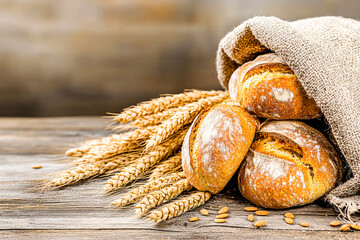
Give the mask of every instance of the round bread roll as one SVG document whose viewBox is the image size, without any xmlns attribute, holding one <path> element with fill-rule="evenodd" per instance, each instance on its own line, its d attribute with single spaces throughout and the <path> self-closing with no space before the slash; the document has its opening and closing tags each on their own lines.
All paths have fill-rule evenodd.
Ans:
<svg viewBox="0 0 360 240">
<path fill-rule="evenodd" d="M 278 55 L 272 53 L 258 56 L 255 60 L 245 63 L 232 74 L 229 84 L 229 91 L 231 99 L 239 103 L 249 111 L 259 117 L 274 119 L 309 119 L 316 118 L 321 116 L 321 110 L 316 104 L 313 98 L 309 97 L 293 72 Z"/>
<path fill-rule="evenodd" d="M 279 121 L 269 120 L 264 122 L 256 136 L 240 168 L 238 178 L 239 189 L 244 197 L 254 204 L 267 208 L 279 209 L 308 204 L 314 201 L 332 189 L 342 176 L 342 165 L 336 152 L 332 146 L 320 132 L 301 122 L 295 121 Z"/>
<path fill-rule="evenodd" d="M 236 103 L 232 101 L 226 101 L 226 102 L 216 105 L 209 109 L 205 110 L 197 116 L 187 133 L 182 146 L 182 167 L 189 182 L 197 189 L 201 191 L 208 191 L 214 194 L 220 192 L 226 185 L 237 170 L 240 164 L 247 152 L 255 135 L 256 130 L 260 125 L 257 119 L 250 114 Z"/>
</svg>

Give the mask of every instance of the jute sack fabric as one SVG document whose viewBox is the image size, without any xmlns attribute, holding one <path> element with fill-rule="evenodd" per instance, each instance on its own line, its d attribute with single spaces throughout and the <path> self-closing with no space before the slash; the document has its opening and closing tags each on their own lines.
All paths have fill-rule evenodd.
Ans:
<svg viewBox="0 0 360 240">
<path fill-rule="evenodd" d="M 236 68 L 248 61 L 254 59 L 257 55 L 271 51 L 282 57 L 295 73 L 308 94 L 314 98 L 329 123 L 336 142 L 350 167 L 352 173 L 347 173 L 348 179 L 325 196 L 324 200 L 330 203 L 347 219 L 351 219 L 351 214 L 360 211 L 360 100 L 360 21 L 338 17 L 320 17 L 289 22 L 273 17 L 256 17 L 246 21 L 225 36 L 220 42 L 217 54 L 217 73 L 222 86 L 226 89 L 231 75 Z"/>
</svg>

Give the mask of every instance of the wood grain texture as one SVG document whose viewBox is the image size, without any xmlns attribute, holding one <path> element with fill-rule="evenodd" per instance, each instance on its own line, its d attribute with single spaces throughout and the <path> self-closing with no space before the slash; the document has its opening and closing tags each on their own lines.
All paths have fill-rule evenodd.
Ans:
<svg viewBox="0 0 360 240">
<path fill-rule="evenodd" d="M 4 118 L 0 120 L 0 238 L 55 239 L 94 239 L 104 236 L 109 238 L 132 239 L 151 238 L 162 239 L 188 239 L 217 238 L 226 236 L 226 239 L 242 237 L 252 239 L 266 238 L 285 239 L 322 238 L 326 236 L 336 239 L 360 239 L 359 232 L 340 233 L 338 229 L 329 226 L 330 221 L 336 220 L 337 214 L 332 209 L 318 204 L 314 204 L 289 210 L 270 210 L 270 215 L 262 217 L 255 215 L 255 220 L 267 220 L 267 225 L 262 229 L 253 229 L 252 224 L 247 219 L 248 212 L 243 211 L 244 206 L 252 206 L 249 202 L 242 198 L 236 189 L 234 179 L 223 192 L 213 197 L 204 207 L 210 211 L 208 216 L 201 215 L 198 208 L 183 215 L 159 224 L 151 223 L 145 219 L 136 219 L 131 208 L 115 211 L 110 204 L 119 194 L 105 196 L 102 187 L 107 178 L 95 179 L 53 191 L 39 191 L 36 187 L 40 180 L 46 178 L 51 174 L 71 166 L 61 150 L 74 146 L 86 139 L 108 135 L 110 133 L 102 130 L 110 121 L 100 118 L 57 118 L 35 119 Z M 218 224 L 213 222 L 218 210 L 223 206 L 229 207 L 229 217 L 226 223 Z M 289 225 L 284 222 L 283 214 L 288 211 L 292 212 L 295 216 L 295 225 Z M 304 221 L 311 223 L 309 228 L 304 228 L 298 225 Z M 200 217 L 198 222 L 188 222 L 189 217 Z M 44 167 L 40 169 L 32 169 L 33 164 L 39 164 Z"/>
</svg>

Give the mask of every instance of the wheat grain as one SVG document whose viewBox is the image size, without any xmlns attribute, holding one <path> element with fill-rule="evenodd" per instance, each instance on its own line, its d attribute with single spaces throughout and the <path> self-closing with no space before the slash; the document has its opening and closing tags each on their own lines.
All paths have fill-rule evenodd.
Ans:
<svg viewBox="0 0 360 240">
<path fill-rule="evenodd" d="M 184 172 L 177 172 L 157 179 L 152 181 L 150 181 L 143 185 L 135 188 L 121 196 L 122 197 L 112 202 L 112 206 L 113 205 L 117 207 L 122 207 L 132 203 L 136 201 L 142 197 L 146 194 L 160 189 L 174 183 L 180 179 L 185 178 Z"/>
<path fill-rule="evenodd" d="M 180 152 L 175 155 L 164 161 L 163 161 L 159 164 L 158 164 L 149 177 L 149 181 L 152 181 L 167 174 L 179 171 L 181 168 L 182 170 L 181 161 L 181 152 Z"/>
<path fill-rule="evenodd" d="M 120 172 L 110 178 L 106 183 L 104 187 L 105 191 L 109 192 L 123 186 L 132 181 L 138 178 L 152 167 L 163 159 L 169 156 L 180 147 L 187 131 L 188 127 L 186 127 L 173 137 L 169 139 L 163 143 L 157 146 L 151 151 L 146 154 L 142 157 L 138 159 L 132 164 L 126 167 Z"/>
<path fill-rule="evenodd" d="M 151 212 L 150 213 L 148 217 L 149 217 L 151 221 L 157 222 L 161 222 L 172 218 L 180 215 L 192 209 L 202 205 L 208 200 L 210 199 L 211 195 L 209 192 L 205 192 L 197 191 L 193 193 L 192 193 L 188 196 L 182 198 L 165 205 L 164 207 L 159 210 L 155 210 Z"/>
<path fill-rule="evenodd" d="M 147 141 L 146 148 L 147 149 L 154 147 L 162 142 L 171 135 L 177 131 L 183 126 L 192 122 L 195 118 L 203 109 L 223 101 L 228 98 L 228 92 L 222 92 L 216 96 L 200 99 L 199 101 L 191 103 L 179 108 L 179 110 L 170 118 L 159 125 L 154 127 L 154 133 L 151 135 L 149 140 Z"/>
<path fill-rule="evenodd" d="M 135 215 L 137 216 L 141 216 L 150 210 L 150 209 L 155 207 L 176 197 L 186 190 L 190 190 L 192 187 L 190 183 L 187 179 L 183 179 L 168 187 L 166 187 L 148 194 L 143 198 L 135 205 Z"/>
<path fill-rule="evenodd" d="M 171 108 L 180 106 L 187 103 L 196 101 L 203 98 L 210 96 L 216 96 L 223 91 L 205 91 L 191 90 L 193 91 L 185 92 L 180 94 L 170 95 L 162 97 L 141 103 L 136 106 L 133 106 L 126 109 L 118 115 L 114 117 L 114 121 L 125 123 L 135 120 L 139 117 L 157 113 L 165 110 Z"/>
<path fill-rule="evenodd" d="M 99 162 L 92 164 L 80 165 L 70 170 L 59 173 L 57 178 L 49 181 L 46 185 L 49 187 L 59 187 L 67 185 L 99 175 L 106 173 L 120 167 L 125 166 L 135 161 L 138 157 L 139 159 L 140 153 L 127 153 L 129 154 L 124 154 L 116 157 L 110 162 L 105 161 Z"/>
</svg>

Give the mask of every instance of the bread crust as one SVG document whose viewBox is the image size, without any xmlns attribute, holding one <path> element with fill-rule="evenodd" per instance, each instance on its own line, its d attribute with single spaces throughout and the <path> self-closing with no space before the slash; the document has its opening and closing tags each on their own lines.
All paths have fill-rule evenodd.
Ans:
<svg viewBox="0 0 360 240">
<path fill-rule="evenodd" d="M 245 198 L 257 205 L 268 208 L 279 209 L 304 205 L 312 202 L 319 198 L 332 189 L 335 185 L 342 177 L 342 164 L 334 148 L 320 132 L 301 122 L 297 121 L 280 121 L 268 120 L 263 123 L 250 148 L 249 152 L 246 156 L 240 168 L 238 178 L 239 189 Z"/>
<path fill-rule="evenodd" d="M 190 183 L 197 189 L 203 191 L 208 191 L 214 194 L 220 192 L 226 185 L 236 171 L 247 152 L 255 135 L 256 130 L 260 125 L 258 120 L 233 101 L 229 101 L 216 105 L 209 109 L 204 110 L 195 120 L 188 131 L 183 143 L 182 150 L 182 166 L 186 176 Z"/>
<path fill-rule="evenodd" d="M 316 104 L 313 98 L 309 97 L 291 69 L 278 55 L 271 53 L 258 56 L 255 60 L 246 63 L 238 68 L 232 75 L 229 84 L 229 91 L 231 99 L 239 103 L 249 111 L 259 117 L 274 119 L 310 119 L 322 116 L 320 108 Z"/>
</svg>

